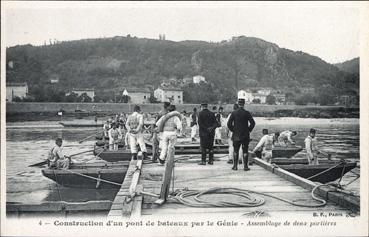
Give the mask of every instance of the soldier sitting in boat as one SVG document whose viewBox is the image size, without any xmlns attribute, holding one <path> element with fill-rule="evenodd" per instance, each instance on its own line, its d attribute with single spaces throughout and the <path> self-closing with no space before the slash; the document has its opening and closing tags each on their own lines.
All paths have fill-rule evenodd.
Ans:
<svg viewBox="0 0 369 237">
<path fill-rule="evenodd" d="M 61 138 L 57 138 L 55 141 L 55 145 L 56 144 L 51 150 L 49 153 L 48 161 L 48 165 L 50 168 L 63 169 L 69 169 L 69 168 L 71 161 L 69 156 L 64 155 L 61 147 L 63 142 Z"/>
<path fill-rule="evenodd" d="M 295 131 L 286 130 L 286 131 L 281 132 L 278 138 L 279 145 L 284 147 L 288 146 L 288 143 L 292 145 L 295 145 L 295 141 L 292 140 L 292 137 L 297 135 L 297 132 Z"/>
<path fill-rule="evenodd" d="M 260 140 L 252 152 L 253 153 L 258 154 L 256 153 L 261 152 L 261 158 L 267 161 L 268 162 L 270 162 L 272 157 L 272 150 L 278 143 L 279 132 L 277 132 L 273 134 L 268 134 L 268 129 L 263 129 L 263 135 L 264 135 Z"/>
</svg>

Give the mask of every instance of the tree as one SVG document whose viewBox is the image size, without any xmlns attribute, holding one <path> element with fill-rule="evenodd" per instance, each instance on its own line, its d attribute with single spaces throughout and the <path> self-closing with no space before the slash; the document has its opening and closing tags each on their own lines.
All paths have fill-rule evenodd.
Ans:
<svg viewBox="0 0 369 237">
<path fill-rule="evenodd" d="M 276 98 L 272 95 L 268 95 L 266 98 L 266 103 L 270 105 L 272 105 L 276 104 Z"/>
<path fill-rule="evenodd" d="M 65 101 L 68 102 L 77 102 L 78 100 L 78 95 L 76 93 L 72 92 L 67 96 L 65 97 Z"/>
<path fill-rule="evenodd" d="M 78 97 L 79 102 L 80 101 L 83 102 L 88 102 L 86 103 L 91 102 L 92 102 L 92 98 L 88 96 L 86 92 L 82 94 Z"/>
<path fill-rule="evenodd" d="M 252 103 L 256 104 L 260 104 L 261 102 L 262 101 L 258 98 L 255 99 L 254 100 L 253 98 Z"/>
</svg>

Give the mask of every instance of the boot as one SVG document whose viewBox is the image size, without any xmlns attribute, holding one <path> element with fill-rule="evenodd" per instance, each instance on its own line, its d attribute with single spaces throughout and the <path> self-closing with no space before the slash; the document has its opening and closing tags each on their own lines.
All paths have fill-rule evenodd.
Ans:
<svg viewBox="0 0 369 237">
<path fill-rule="evenodd" d="M 206 165 L 206 149 L 202 148 L 201 151 L 201 163 L 200 161 L 199 165 Z"/>
<path fill-rule="evenodd" d="M 208 163 L 209 165 L 213 165 L 214 159 L 214 153 L 212 149 L 209 151 L 209 159 Z"/>
<path fill-rule="evenodd" d="M 137 160 L 137 153 L 132 153 L 132 158 L 133 160 Z"/>
<path fill-rule="evenodd" d="M 248 153 L 247 153 L 243 155 L 244 170 L 245 171 L 251 170 L 248 168 Z"/>
<path fill-rule="evenodd" d="M 233 161 L 233 165 L 232 170 L 238 170 L 238 164 L 239 156 L 238 152 L 234 152 Z"/>
</svg>

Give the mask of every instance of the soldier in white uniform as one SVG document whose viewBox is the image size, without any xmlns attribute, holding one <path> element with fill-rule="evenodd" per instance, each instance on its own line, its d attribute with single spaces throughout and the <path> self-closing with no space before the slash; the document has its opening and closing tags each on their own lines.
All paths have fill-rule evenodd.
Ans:
<svg viewBox="0 0 369 237">
<path fill-rule="evenodd" d="M 181 114 L 176 115 L 176 114 L 172 112 L 176 112 L 175 110 L 175 106 L 171 104 L 168 108 L 168 114 L 163 116 L 157 121 L 156 126 L 163 129 L 161 138 L 162 140 L 161 147 L 161 151 L 159 159 L 160 164 L 164 164 L 166 159 L 167 153 L 169 149 L 169 147 L 174 147 L 177 140 L 177 133 L 182 131 L 182 123 L 179 117 L 180 115 Z M 167 119 L 166 121 L 164 120 Z"/>
<path fill-rule="evenodd" d="M 61 138 L 57 138 L 55 142 L 56 145 L 51 149 L 49 156 L 49 167 L 53 168 L 62 169 L 69 169 L 70 163 L 70 157 L 63 154 L 63 151 L 61 147 L 63 142 Z"/>
<path fill-rule="evenodd" d="M 317 156 L 318 152 L 319 152 L 316 145 L 316 139 L 314 139 L 316 134 L 316 130 L 312 128 L 311 130 L 310 128 L 310 132 L 308 136 L 305 140 L 305 145 L 307 156 L 307 160 L 308 158 L 309 165 L 317 165 L 319 164 Z"/>
<path fill-rule="evenodd" d="M 263 152 L 261 152 L 262 156 L 261 157 L 268 162 L 270 162 L 272 157 L 272 149 L 274 148 L 275 144 L 278 140 L 279 134 L 279 132 L 277 132 L 273 134 L 267 134 L 262 137 L 259 142 L 256 146 L 252 152 L 253 153 L 254 153 L 260 150 Z"/>
<path fill-rule="evenodd" d="M 146 159 L 147 155 L 146 144 L 145 146 L 144 138 L 142 132 L 144 120 L 143 119 L 143 115 L 139 112 L 141 112 L 140 106 L 136 105 L 135 104 L 134 111 L 128 118 L 126 123 L 127 133 L 128 140 L 133 160 L 137 160 L 137 154 L 138 152 L 137 147 L 137 143 L 140 147 L 140 149 L 143 154 L 143 158 Z"/>
<path fill-rule="evenodd" d="M 281 132 L 279 138 L 278 136 L 278 141 L 280 145 L 286 147 L 288 144 L 289 142 L 291 145 L 295 145 L 295 141 L 292 140 L 292 137 L 297 135 L 297 132 L 295 131 L 291 131 L 288 130 Z"/>
<path fill-rule="evenodd" d="M 108 132 L 109 140 L 109 149 L 112 150 L 118 150 L 118 146 L 119 138 L 123 136 L 122 135 L 119 129 L 117 129 L 115 122 L 114 124 L 113 122 L 112 127 Z"/>
</svg>

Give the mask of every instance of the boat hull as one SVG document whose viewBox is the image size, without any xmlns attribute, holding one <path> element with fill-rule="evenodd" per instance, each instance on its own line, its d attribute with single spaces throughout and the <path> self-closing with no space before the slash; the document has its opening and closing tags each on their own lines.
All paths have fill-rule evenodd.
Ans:
<svg viewBox="0 0 369 237">
<path fill-rule="evenodd" d="M 302 147 L 300 146 L 296 146 L 292 147 L 277 147 L 273 148 L 272 153 L 272 158 L 278 158 L 282 157 L 284 158 L 288 158 L 292 157 L 299 152 L 302 151 Z M 260 151 L 255 153 L 258 158 L 261 158 L 261 153 Z"/>
<path fill-rule="evenodd" d="M 190 143 L 186 144 L 176 144 L 175 147 L 175 154 L 201 154 L 201 148 L 199 144 L 193 144 Z M 215 145 L 214 144 L 213 149 L 214 154 L 228 154 L 228 145 Z M 152 149 L 152 143 L 148 142 L 146 142 L 146 146 Z"/>
<path fill-rule="evenodd" d="M 297 175 L 315 182 L 326 183 L 337 180 L 343 175 L 356 167 L 356 162 L 346 162 L 342 163 L 338 162 L 327 162 L 317 165 L 294 164 L 286 165 L 279 165 L 279 167 Z"/>
<path fill-rule="evenodd" d="M 80 165 L 72 165 L 70 169 L 66 170 L 54 169 L 47 168 L 42 170 L 42 174 L 46 177 L 53 180 L 60 185 L 67 187 L 78 188 L 94 188 L 105 189 L 110 188 L 119 189 L 119 184 L 123 182 L 125 176 L 128 169 L 129 163 L 127 162 L 123 162 L 116 165 L 108 164 L 110 165 L 99 165 L 87 164 L 82 166 Z M 104 180 L 112 182 L 117 184 L 114 184 L 96 180 L 97 179 Z"/>
</svg>

